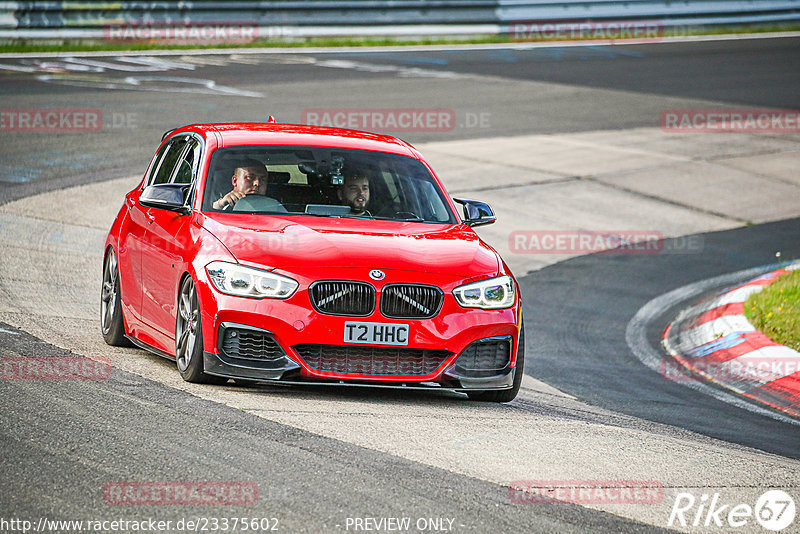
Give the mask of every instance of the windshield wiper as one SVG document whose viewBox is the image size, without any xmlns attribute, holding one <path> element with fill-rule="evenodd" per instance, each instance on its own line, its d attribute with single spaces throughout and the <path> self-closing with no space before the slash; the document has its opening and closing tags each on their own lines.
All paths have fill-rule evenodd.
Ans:
<svg viewBox="0 0 800 534">
<path fill-rule="evenodd" d="M 412 217 L 373 217 L 373 218 L 381 220 L 406 221 L 413 222 L 424 222 L 426 221 L 418 216 Z"/>
<path fill-rule="evenodd" d="M 319 217 L 332 218 L 342 218 L 342 215 L 328 214 L 317 213 L 297 212 L 288 212 L 288 215 L 297 216 Z"/>
</svg>

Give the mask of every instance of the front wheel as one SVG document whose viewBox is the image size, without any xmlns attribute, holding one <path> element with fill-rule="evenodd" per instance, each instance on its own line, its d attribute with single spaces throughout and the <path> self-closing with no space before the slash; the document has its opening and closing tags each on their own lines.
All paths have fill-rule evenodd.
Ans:
<svg viewBox="0 0 800 534">
<path fill-rule="evenodd" d="M 514 377 L 512 388 L 506 390 L 494 391 L 483 391 L 467 392 L 469 399 L 474 401 L 495 402 L 499 403 L 512 401 L 518 394 L 521 384 L 524 368 L 525 339 L 524 338 L 524 322 L 521 327 L 519 336 L 517 358 L 515 366 Z"/>
<path fill-rule="evenodd" d="M 100 314 L 102 335 L 107 344 L 113 346 L 129 346 L 130 342 L 125 338 L 124 321 L 122 313 L 118 263 L 114 251 L 110 249 L 104 263 L 101 293 L 101 307 Z"/>
<path fill-rule="evenodd" d="M 187 382 L 202 383 L 222 383 L 228 380 L 203 373 L 203 337 L 198 300 L 195 286 L 191 277 L 187 276 L 181 284 L 178 302 L 178 311 L 176 321 L 176 364 L 182 378 Z"/>
</svg>

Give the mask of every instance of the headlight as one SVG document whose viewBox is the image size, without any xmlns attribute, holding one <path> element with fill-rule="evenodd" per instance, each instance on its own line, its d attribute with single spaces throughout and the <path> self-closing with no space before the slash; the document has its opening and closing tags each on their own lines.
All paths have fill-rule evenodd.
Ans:
<svg viewBox="0 0 800 534">
<path fill-rule="evenodd" d="M 508 308 L 512 306 L 515 298 L 514 293 L 514 283 L 510 276 L 507 275 L 460 286 L 454 289 L 453 294 L 458 302 L 461 306 L 470 308 L 497 309 Z"/>
<path fill-rule="evenodd" d="M 298 282 L 290 278 L 273 273 L 236 264 L 218 261 L 206 265 L 206 270 L 214 286 L 221 292 L 230 295 L 255 298 L 273 298 L 284 299 L 292 295 L 299 286 Z"/>
</svg>

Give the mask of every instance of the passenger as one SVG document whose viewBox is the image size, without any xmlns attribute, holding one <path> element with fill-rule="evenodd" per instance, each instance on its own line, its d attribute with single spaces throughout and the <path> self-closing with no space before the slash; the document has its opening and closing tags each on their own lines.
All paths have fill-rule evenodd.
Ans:
<svg viewBox="0 0 800 534">
<path fill-rule="evenodd" d="M 369 202 L 370 196 L 370 192 L 369 179 L 364 171 L 356 170 L 344 174 L 344 182 L 339 188 L 337 192 L 340 201 L 350 206 L 351 211 L 351 215 L 364 216 L 372 216 L 366 208 Z"/>
<path fill-rule="evenodd" d="M 246 159 L 235 170 L 232 177 L 233 190 L 212 203 L 212 207 L 217 210 L 229 210 L 235 205 L 237 201 L 249 194 L 266 195 L 268 183 L 268 172 L 264 164 L 254 159 Z"/>
</svg>

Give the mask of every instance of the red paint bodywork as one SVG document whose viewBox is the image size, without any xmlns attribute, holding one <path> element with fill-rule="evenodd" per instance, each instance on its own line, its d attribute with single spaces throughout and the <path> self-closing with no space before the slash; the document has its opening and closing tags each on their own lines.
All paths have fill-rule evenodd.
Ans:
<svg viewBox="0 0 800 534">
<path fill-rule="evenodd" d="M 431 168 L 413 147 L 391 136 L 328 128 L 264 123 L 191 125 L 174 131 L 170 136 L 193 131 L 204 139 L 198 188 L 190 215 L 141 206 L 139 199 L 147 174 L 138 187 L 128 193 L 106 240 L 106 251 L 113 249 L 118 256 L 125 335 L 168 357 L 175 357 L 175 327 L 179 286 L 184 276 L 191 276 L 197 288 L 206 353 L 218 354 L 217 336 L 220 323 L 234 322 L 268 330 L 287 352 L 298 343 L 342 344 L 345 321 L 354 318 L 321 314 L 310 305 L 308 285 L 317 280 L 358 280 L 370 282 L 379 293 L 384 284 L 401 282 L 435 285 L 444 292 L 444 305 L 433 319 L 402 319 L 412 327 L 408 348 L 446 349 L 454 354 L 432 374 L 423 376 L 377 376 L 330 373 L 312 370 L 294 353 L 304 379 L 336 379 L 414 383 L 436 381 L 467 345 L 476 340 L 494 336 L 513 336 L 512 368 L 514 364 L 521 319 L 519 289 L 513 307 L 500 310 L 467 309 L 460 306 L 451 292 L 455 287 L 473 281 L 511 273 L 498 254 L 464 224 L 440 224 L 343 218 L 337 219 L 283 215 L 254 215 L 201 212 L 203 190 L 211 156 L 217 148 L 250 145 L 324 146 L 399 154 L 418 159 L 429 169 L 440 189 L 445 190 Z M 210 282 L 204 266 L 217 259 L 284 273 L 301 284 L 289 299 L 254 299 L 221 294 Z M 376 322 L 399 322 L 382 316 L 377 307 L 373 314 L 357 320 Z M 384 281 L 370 280 L 366 275 L 374 268 L 386 272 Z M 450 209 L 459 216 L 455 204 L 447 197 Z"/>
</svg>

